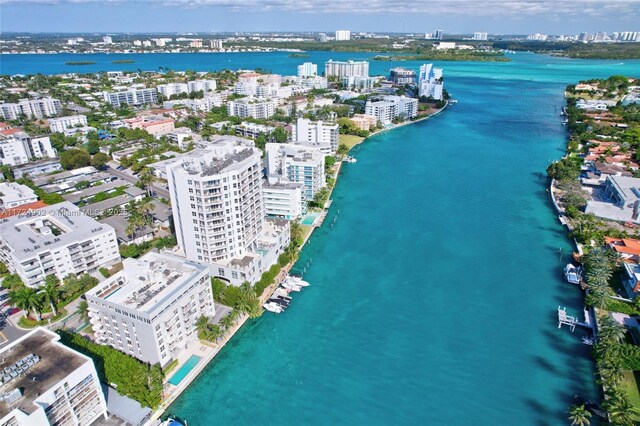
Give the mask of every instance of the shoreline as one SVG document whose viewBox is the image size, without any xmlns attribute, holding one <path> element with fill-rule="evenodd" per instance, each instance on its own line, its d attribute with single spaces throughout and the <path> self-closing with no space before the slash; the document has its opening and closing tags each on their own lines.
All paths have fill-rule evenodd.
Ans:
<svg viewBox="0 0 640 426">
<path fill-rule="evenodd" d="M 203 346 L 209 346 L 214 345 L 218 346 L 205 357 L 201 359 L 198 363 L 184 378 L 180 383 L 166 399 L 162 401 L 158 408 L 154 410 L 149 418 L 144 424 L 149 426 L 155 425 L 166 412 L 170 405 L 174 403 L 178 398 L 197 378 L 207 367 L 210 363 L 249 319 L 249 315 L 243 314 L 231 331 L 231 333 L 226 335 L 219 343 L 196 341 Z M 275 278 L 273 283 L 265 289 L 259 297 L 261 306 L 272 296 L 297 261 L 297 259 L 284 266 Z M 444 106 L 432 114 L 425 114 L 424 116 L 412 121 L 408 121 L 374 132 L 352 147 L 349 152 L 355 147 L 363 143 L 373 136 L 408 125 L 418 123 L 426 120 L 443 112 L 450 104 L 448 99 Z M 335 180 L 335 184 L 330 190 L 327 203 L 329 203 L 331 195 L 338 184 L 340 172 L 344 161 L 340 161 L 333 176 Z M 318 226 L 312 226 L 311 230 L 305 237 L 298 251 L 300 253 L 311 237 Z M 322 208 L 323 211 L 328 211 L 330 207 Z M 176 369 L 171 372 L 173 374 L 178 370 L 176 365 Z"/>
</svg>

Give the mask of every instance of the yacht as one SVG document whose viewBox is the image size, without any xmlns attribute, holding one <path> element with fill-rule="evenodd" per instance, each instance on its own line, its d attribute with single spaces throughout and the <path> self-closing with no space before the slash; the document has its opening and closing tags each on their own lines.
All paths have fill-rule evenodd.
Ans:
<svg viewBox="0 0 640 426">
<path fill-rule="evenodd" d="M 277 313 L 279 314 L 280 313 L 284 310 L 283 309 L 279 304 L 273 302 L 269 302 L 265 304 L 264 303 L 263 308 L 266 310 L 270 312 Z"/>
<path fill-rule="evenodd" d="M 298 292 L 300 291 L 302 287 L 293 283 L 288 281 L 285 281 L 281 284 L 285 289 Z"/>
<path fill-rule="evenodd" d="M 288 276 L 288 280 L 289 280 L 295 285 L 302 287 L 307 287 L 311 284 L 301 279 L 303 278 L 296 276 Z"/>
<path fill-rule="evenodd" d="M 358 160 L 350 156 L 346 156 L 343 160 L 349 163 L 356 163 L 357 161 Z"/>
<path fill-rule="evenodd" d="M 578 285 L 581 283 L 582 275 L 582 268 L 569 263 L 566 266 L 564 270 L 565 279 L 570 283 Z"/>
</svg>

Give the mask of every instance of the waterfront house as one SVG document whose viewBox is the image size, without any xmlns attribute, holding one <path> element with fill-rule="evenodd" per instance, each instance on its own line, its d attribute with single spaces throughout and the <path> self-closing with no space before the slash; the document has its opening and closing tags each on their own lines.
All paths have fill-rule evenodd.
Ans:
<svg viewBox="0 0 640 426">
<path fill-rule="evenodd" d="M 622 222 L 627 222 L 640 223 L 640 179 L 630 177 L 609 175 L 602 186 L 595 188 L 592 194 L 592 199 L 588 201 L 585 213 L 591 213 L 602 218 Z"/>
</svg>

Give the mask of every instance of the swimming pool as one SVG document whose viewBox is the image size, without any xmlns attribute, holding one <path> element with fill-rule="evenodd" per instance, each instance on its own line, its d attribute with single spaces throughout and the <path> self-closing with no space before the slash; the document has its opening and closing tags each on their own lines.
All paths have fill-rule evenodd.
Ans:
<svg viewBox="0 0 640 426">
<path fill-rule="evenodd" d="M 301 224 L 306 225 L 313 225 L 315 221 L 318 216 L 318 214 L 308 213 L 302 218 L 301 223 Z"/>
<path fill-rule="evenodd" d="M 187 361 L 167 382 L 173 385 L 177 386 L 187 375 L 198 363 L 200 361 L 201 357 L 194 355 L 192 355 Z"/>
</svg>

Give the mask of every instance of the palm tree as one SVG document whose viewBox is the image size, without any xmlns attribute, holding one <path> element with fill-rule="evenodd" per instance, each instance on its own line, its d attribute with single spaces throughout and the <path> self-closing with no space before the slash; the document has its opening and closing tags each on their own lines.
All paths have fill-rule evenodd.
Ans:
<svg viewBox="0 0 640 426">
<path fill-rule="evenodd" d="M 151 185 L 156 181 L 156 177 L 151 168 L 145 167 L 140 171 L 138 178 L 139 182 L 147 192 L 150 197 L 151 195 Z"/>
<path fill-rule="evenodd" d="M 61 292 L 59 286 L 59 281 L 55 275 L 48 275 L 45 279 L 45 284 L 42 288 L 40 292 L 43 296 L 45 301 L 51 305 L 52 312 L 55 317 L 57 313 L 56 305 L 59 300 Z"/>
<path fill-rule="evenodd" d="M 88 322 L 89 320 L 89 310 L 87 301 L 84 300 L 79 303 L 77 311 L 80 317 L 84 322 Z"/>
<path fill-rule="evenodd" d="M 225 335 L 225 330 L 223 330 L 220 326 L 216 324 L 217 325 L 211 325 L 207 333 L 207 340 L 216 342 Z"/>
<path fill-rule="evenodd" d="M 609 316 L 605 316 L 607 317 L 602 318 L 600 326 L 599 335 L 600 339 L 606 342 L 612 342 L 619 343 L 623 341 L 626 334 L 626 330 L 624 326 Z"/>
<path fill-rule="evenodd" d="M 38 322 L 41 320 L 40 310 L 42 306 L 42 298 L 34 289 L 27 287 L 22 287 L 18 289 L 10 292 L 10 300 L 15 306 L 26 311 L 32 310 Z"/>
<path fill-rule="evenodd" d="M 626 396 L 626 393 L 620 397 L 612 399 L 609 404 L 607 404 L 610 417 L 613 424 L 618 425 L 633 425 L 634 423 L 632 416 L 632 414 L 637 414 L 638 410 L 632 405 Z"/>
<path fill-rule="evenodd" d="M 195 324 L 196 329 L 199 335 L 204 335 L 208 332 L 210 324 L 209 325 L 209 320 L 206 316 L 202 315 L 197 320 Z"/>
<path fill-rule="evenodd" d="M 593 415 L 589 411 L 588 412 L 583 404 L 581 405 L 574 405 L 570 408 L 569 413 L 569 420 L 571 421 L 571 425 L 578 426 L 585 426 L 590 425 L 589 418 Z"/>
<path fill-rule="evenodd" d="M 220 320 L 220 326 L 224 328 L 226 330 L 233 326 L 234 322 L 234 320 L 231 316 L 231 314 L 228 314 Z"/>
</svg>

